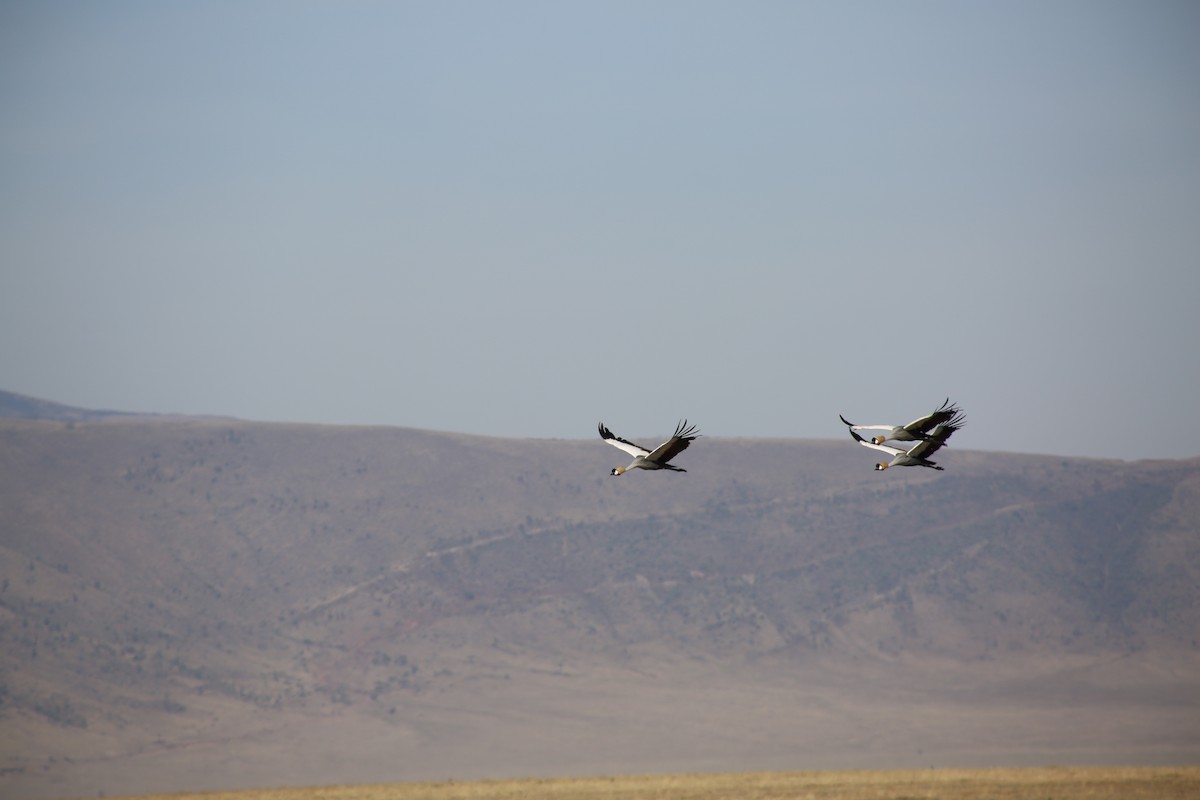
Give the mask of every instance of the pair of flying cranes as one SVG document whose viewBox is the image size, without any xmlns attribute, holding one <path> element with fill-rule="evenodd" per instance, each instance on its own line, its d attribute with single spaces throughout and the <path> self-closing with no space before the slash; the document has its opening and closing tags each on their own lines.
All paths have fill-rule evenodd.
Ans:
<svg viewBox="0 0 1200 800">
<path fill-rule="evenodd" d="M 964 426 L 965 418 L 960 408 L 947 400 L 932 413 L 901 426 L 881 425 L 855 425 L 839 415 L 842 422 L 846 424 L 853 440 L 861 445 L 887 453 L 891 460 L 875 464 L 875 470 L 883 470 L 893 466 L 918 466 L 942 470 L 930 457 L 943 446 L 954 432 Z M 628 466 L 612 468 L 611 475 L 618 476 L 632 469 L 687 471 L 668 462 L 686 449 L 699 435 L 695 426 L 683 419 L 669 439 L 654 449 L 650 450 L 613 434 L 602 421 L 597 428 L 603 440 L 634 457 Z M 917 443 L 906 450 L 884 444 L 888 440 Z M 886 432 L 866 439 L 859 435 L 860 430 L 882 431 Z"/>
</svg>

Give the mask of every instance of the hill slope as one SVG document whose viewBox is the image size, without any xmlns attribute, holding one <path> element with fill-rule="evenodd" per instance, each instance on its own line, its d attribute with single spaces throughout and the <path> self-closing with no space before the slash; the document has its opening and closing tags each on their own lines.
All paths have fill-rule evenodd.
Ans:
<svg viewBox="0 0 1200 800">
<path fill-rule="evenodd" d="M 115 417 L 96 422 L 0 421 L 0 785 L 29 796 L 424 778 L 721 769 L 1088 761 L 1180 761 L 1200 757 L 1200 461 L 1134 463 L 945 450 L 946 470 L 871 470 L 872 454 L 847 442 L 704 439 L 680 458 L 689 474 L 607 475 L 619 455 L 598 441 L 517 441 L 407 430 Z"/>
<path fill-rule="evenodd" d="M 88 409 L 65 405 L 42 399 L 11 392 L 0 390 L 0 419 L 32 419 L 68 422 L 104 419 L 123 416 L 134 416 L 123 412 Z"/>
</svg>

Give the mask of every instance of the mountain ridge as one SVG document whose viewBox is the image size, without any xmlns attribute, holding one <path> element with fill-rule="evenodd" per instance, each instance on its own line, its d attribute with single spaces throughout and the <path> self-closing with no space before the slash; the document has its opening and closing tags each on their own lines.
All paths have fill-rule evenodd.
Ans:
<svg viewBox="0 0 1200 800">
<path fill-rule="evenodd" d="M 0 419 L 29 419 L 68 422 L 83 421 L 92 421 L 116 417 L 138 416 L 130 412 L 91 409 L 63 404 L 31 396 L 0 390 Z"/>
<path fill-rule="evenodd" d="M 946 450 L 945 470 L 872 471 L 873 458 L 847 442 L 706 438 L 685 453 L 688 475 L 609 475 L 614 453 L 600 441 L 517 440 L 415 430 L 132 416 L 94 420 L 0 420 L 0 716 L 0 784 L 29 797 L 340 781 L 718 769 L 989 763 L 1193 760 L 1199 754 L 1200 460 L 1130 462 Z"/>
</svg>

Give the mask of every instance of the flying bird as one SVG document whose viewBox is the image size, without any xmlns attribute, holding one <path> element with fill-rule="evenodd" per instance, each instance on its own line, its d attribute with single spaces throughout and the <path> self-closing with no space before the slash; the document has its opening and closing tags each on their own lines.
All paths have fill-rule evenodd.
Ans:
<svg viewBox="0 0 1200 800">
<path fill-rule="evenodd" d="M 849 431 L 852 438 L 861 445 L 882 451 L 891 456 L 890 461 L 877 463 L 874 468 L 878 471 L 893 466 L 918 466 L 941 470 L 945 469 L 928 458 L 942 447 L 953 433 L 962 427 L 965 419 L 959 414 L 947 422 L 936 426 L 925 438 L 906 451 L 902 449 L 867 440 L 862 437 L 853 429 Z"/>
<path fill-rule="evenodd" d="M 948 397 L 941 407 L 929 414 L 901 426 L 881 425 L 855 425 L 839 415 L 841 421 L 847 425 L 852 432 L 862 430 L 877 430 L 888 431 L 885 435 L 872 436 L 870 441 L 881 446 L 886 440 L 906 441 L 924 441 L 930 438 L 930 431 L 938 425 L 950 422 L 957 415 L 961 415 L 961 410 L 955 405 L 951 405 Z"/>
<path fill-rule="evenodd" d="M 698 435 L 695 426 L 688 426 L 687 420 L 682 420 L 671 437 L 652 451 L 614 435 L 601 421 L 598 426 L 599 434 L 603 440 L 633 456 L 633 460 L 628 466 L 612 468 L 611 475 L 618 476 L 632 469 L 658 470 L 663 469 L 682 472 L 687 470 L 667 463 L 673 458 L 687 448 Z"/>
</svg>

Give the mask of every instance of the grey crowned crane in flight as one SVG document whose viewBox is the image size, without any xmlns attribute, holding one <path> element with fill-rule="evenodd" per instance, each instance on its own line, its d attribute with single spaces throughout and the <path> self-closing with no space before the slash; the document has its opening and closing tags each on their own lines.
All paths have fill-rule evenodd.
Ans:
<svg viewBox="0 0 1200 800">
<path fill-rule="evenodd" d="M 601 421 L 598 426 L 599 434 L 603 440 L 634 457 L 632 462 L 624 467 L 612 468 L 611 475 L 618 476 L 633 469 L 659 470 L 663 469 L 681 472 L 687 472 L 682 468 L 667 463 L 688 447 L 691 442 L 699 435 L 695 426 L 688 426 L 687 420 L 682 420 L 671 437 L 652 451 L 614 435 Z"/>
<path fill-rule="evenodd" d="M 900 426 L 884 425 L 855 425 L 839 415 L 841 421 L 847 425 L 851 432 L 865 430 L 876 430 L 887 431 L 886 434 L 871 437 L 870 441 L 879 446 L 888 440 L 905 441 L 924 441 L 931 437 L 930 431 L 938 425 L 951 422 L 961 411 L 956 405 L 950 404 L 948 397 L 941 407 L 927 415 Z M 960 418 L 958 427 L 962 427 Z"/>
<path fill-rule="evenodd" d="M 893 466 L 918 466 L 941 470 L 945 469 L 928 459 L 944 445 L 952 434 L 963 426 L 964 418 L 960 413 L 946 423 L 937 425 L 927 436 L 907 451 L 873 441 L 864 440 L 853 428 L 849 431 L 852 438 L 863 446 L 879 450 L 889 455 L 890 461 L 880 462 L 875 465 L 875 471 L 883 470 Z"/>
</svg>

